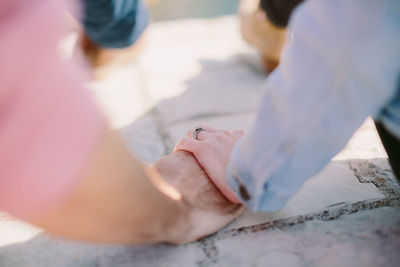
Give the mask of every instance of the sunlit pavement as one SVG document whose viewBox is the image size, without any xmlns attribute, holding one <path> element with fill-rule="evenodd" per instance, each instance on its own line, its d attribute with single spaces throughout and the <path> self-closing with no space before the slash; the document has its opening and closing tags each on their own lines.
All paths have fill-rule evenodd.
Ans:
<svg viewBox="0 0 400 267">
<path fill-rule="evenodd" d="M 70 242 L 52 238 L 36 229 L 21 223 L 5 215 L 0 218 L 0 267 L 40 266 L 218 266 L 400 266 L 400 189 L 387 162 L 387 157 L 382 147 L 371 120 L 367 120 L 354 136 L 345 149 L 319 174 L 308 181 L 281 212 L 266 214 L 254 214 L 247 212 L 220 232 L 203 240 L 182 246 L 159 245 L 149 246 L 108 246 Z M 261 87 L 267 75 L 262 69 L 256 52 L 240 39 L 236 17 L 231 16 L 215 19 L 194 19 L 155 23 L 148 29 L 146 44 L 140 56 L 133 63 L 123 66 L 115 66 L 104 79 L 91 83 L 90 86 L 115 128 L 120 129 L 133 153 L 148 164 L 171 152 L 176 142 L 185 135 L 186 131 L 201 123 L 228 129 L 249 129 L 260 101 Z"/>
</svg>

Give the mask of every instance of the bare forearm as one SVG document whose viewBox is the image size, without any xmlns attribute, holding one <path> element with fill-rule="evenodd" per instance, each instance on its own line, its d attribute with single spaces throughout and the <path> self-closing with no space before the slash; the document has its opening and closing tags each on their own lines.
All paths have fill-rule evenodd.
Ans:
<svg viewBox="0 0 400 267">
<path fill-rule="evenodd" d="M 55 210 L 39 218 L 32 219 L 31 222 L 56 235 L 74 239 L 96 242 L 119 243 L 150 243 L 166 241 L 173 242 L 179 233 L 176 229 L 179 227 L 180 222 L 184 221 L 181 202 L 179 193 L 162 182 L 156 175 L 146 170 L 144 166 L 132 157 L 126 149 L 117 134 L 110 131 L 104 137 L 88 167 L 83 173 L 83 179 L 73 195 L 62 205 Z"/>
<path fill-rule="evenodd" d="M 109 131 L 104 137 L 88 167 L 82 174 L 83 178 L 72 196 L 54 210 L 45 215 L 29 220 L 33 223 L 56 235 L 68 238 L 94 242 L 117 243 L 134 243 L 139 244 L 162 242 L 167 242 L 176 244 L 190 242 L 219 230 L 242 212 L 240 205 L 233 204 L 222 195 L 208 177 L 192 155 L 186 152 L 178 152 L 162 158 L 151 168 L 145 166 L 133 158 L 124 146 L 118 135 Z"/>
</svg>

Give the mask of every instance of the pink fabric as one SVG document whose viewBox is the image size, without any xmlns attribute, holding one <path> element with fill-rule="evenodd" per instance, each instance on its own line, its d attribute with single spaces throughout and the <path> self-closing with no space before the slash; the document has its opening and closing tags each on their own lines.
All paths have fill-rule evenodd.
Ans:
<svg viewBox="0 0 400 267">
<path fill-rule="evenodd" d="M 0 0 L 0 209 L 22 218 L 39 214 L 48 210 L 71 194 L 102 133 L 103 121 L 89 92 L 83 87 L 85 69 L 79 63 L 62 60 L 59 54 L 59 42 L 64 30 L 66 8 L 65 1 L 57 0 Z"/>
</svg>

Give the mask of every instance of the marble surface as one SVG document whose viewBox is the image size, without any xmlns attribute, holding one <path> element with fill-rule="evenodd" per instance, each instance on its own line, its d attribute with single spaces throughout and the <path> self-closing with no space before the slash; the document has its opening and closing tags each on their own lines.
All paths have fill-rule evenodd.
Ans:
<svg viewBox="0 0 400 267">
<path fill-rule="evenodd" d="M 372 184 L 361 184 L 356 178 L 353 171 L 350 169 L 349 161 L 333 161 L 319 174 L 307 181 L 296 195 L 292 197 L 284 208 L 280 211 L 272 213 L 253 213 L 248 210 L 227 228 L 230 229 L 259 224 L 279 219 L 317 212 L 349 203 L 353 203 L 366 200 L 381 199 L 385 198 L 384 194 Z"/>
</svg>

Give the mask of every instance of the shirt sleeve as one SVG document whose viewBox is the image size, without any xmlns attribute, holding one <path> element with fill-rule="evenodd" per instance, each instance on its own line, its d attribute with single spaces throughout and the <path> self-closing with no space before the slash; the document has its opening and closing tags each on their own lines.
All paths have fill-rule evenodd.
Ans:
<svg viewBox="0 0 400 267">
<path fill-rule="evenodd" d="M 40 0 L 36 1 L 22 0 L 3 0 L 0 4 L 0 65 L 1 80 L 0 95 L 0 209 L 19 217 L 35 216 L 52 208 L 69 195 L 79 181 L 79 177 L 103 132 L 104 122 L 90 94 L 83 87 L 85 68 L 79 62 L 62 60 L 59 53 L 59 42 L 64 32 L 66 7 L 64 1 Z"/>
<path fill-rule="evenodd" d="M 398 87 L 400 68 L 400 36 L 399 32 L 400 18 L 400 6 L 398 1 L 386 1 L 308 0 L 296 9 L 290 25 L 290 33 L 288 42 L 283 51 L 280 66 L 270 75 L 265 84 L 265 90 L 255 124 L 249 133 L 235 147 L 227 171 L 227 180 L 230 187 L 243 202 L 253 210 L 274 211 L 281 209 L 292 195 L 298 191 L 306 179 L 318 173 L 345 145 L 353 133 L 369 115 L 377 117 L 385 106 L 395 95 Z"/>
</svg>

